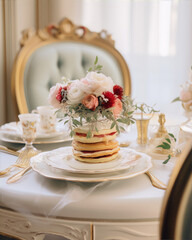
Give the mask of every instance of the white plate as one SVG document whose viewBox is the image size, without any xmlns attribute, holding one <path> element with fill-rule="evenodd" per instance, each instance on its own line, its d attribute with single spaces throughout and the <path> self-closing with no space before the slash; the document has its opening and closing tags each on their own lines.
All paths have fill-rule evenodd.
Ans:
<svg viewBox="0 0 192 240">
<path fill-rule="evenodd" d="M 139 153 L 134 150 L 127 148 L 121 149 L 119 152 L 117 159 L 114 160 L 109 162 L 103 163 L 96 163 L 98 164 L 90 163 L 85 163 L 75 160 L 75 159 L 72 152 L 72 147 L 63 147 L 49 152 L 43 157 L 44 161 L 50 166 L 54 168 L 67 171 L 73 173 L 93 174 L 97 174 L 118 171 L 127 169 L 137 164 L 138 161 L 142 161 L 142 159 L 147 157 L 149 156 L 144 155 L 141 153 Z"/>
<path fill-rule="evenodd" d="M 65 126 L 63 122 L 59 122 L 59 120 L 56 125 L 56 130 L 53 132 L 47 133 L 43 132 L 39 127 L 37 130 L 37 134 L 36 139 L 54 138 L 64 134 L 68 135 L 68 129 L 66 125 Z M 11 123 L 7 123 L 3 125 L 2 125 L 0 129 L 2 133 L 10 138 L 11 137 L 16 137 L 20 139 L 21 140 L 22 131 L 20 122 L 9 122 Z"/>
<path fill-rule="evenodd" d="M 47 164 L 45 160 L 48 152 L 44 152 L 32 158 L 31 159 L 31 165 L 34 171 L 45 177 L 53 179 L 64 180 L 76 182 L 99 182 L 117 180 L 132 178 L 148 171 L 152 166 L 151 159 L 148 155 L 144 154 L 141 155 L 145 156 L 144 155 L 147 157 L 140 158 L 136 165 L 123 171 L 118 171 L 105 173 L 97 174 L 88 174 L 72 173 L 68 171 L 63 170 L 54 168 L 52 168 L 48 165 Z"/>
<path fill-rule="evenodd" d="M 181 125 L 180 127 L 184 132 L 192 134 L 192 120 L 191 120 L 187 122 L 186 123 Z"/>
<path fill-rule="evenodd" d="M 63 122 L 58 122 L 56 126 L 56 131 L 51 133 L 42 133 L 39 129 L 37 132 L 37 136 L 34 142 L 34 144 L 39 144 L 56 143 L 68 141 L 70 141 L 72 140 L 68 133 L 70 133 L 69 132 L 66 125 L 63 124 Z M 21 127 L 19 123 L 17 122 L 11 122 L 1 126 L 0 131 L 0 140 L 5 141 L 3 142 L 18 143 L 24 143 L 23 139 L 21 137 Z"/>
<path fill-rule="evenodd" d="M 58 143 L 63 142 L 72 141 L 72 138 L 68 136 L 64 135 L 58 135 L 60 136 L 50 138 L 34 139 L 36 140 L 32 143 L 35 144 L 45 144 Z M 24 141 L 19 137 L 15 136 L 11 136 L 6 134 L 2 132 L 0 132 L 0 140 L 5 142 L 14 143 L 24 144 Z"/>
</svg>

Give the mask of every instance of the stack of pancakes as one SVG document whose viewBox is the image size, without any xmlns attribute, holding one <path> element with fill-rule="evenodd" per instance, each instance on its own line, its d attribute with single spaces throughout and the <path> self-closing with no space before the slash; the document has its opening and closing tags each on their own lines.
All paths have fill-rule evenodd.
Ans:
<svg viewBox="0 0 192 240">
<path fill-rule="evenodd" d="M 117 134 L 117 132 L 115 128 L 111 129 L 104 129 L 97 132 L 98 131 L 94 131 L 93 130 L 91 138 L 87 138 L 87 131 L 85 130 L 80 129 L 76 128 L 75 131 L 74 139 L 72 143 L 73 148 L 73 152 L 75 159 L 82 162 L 91 163 L 102 163 L 114 160 L 117 156 L 120 149 L 118 143 L 115 139 Z"/>
</svg>

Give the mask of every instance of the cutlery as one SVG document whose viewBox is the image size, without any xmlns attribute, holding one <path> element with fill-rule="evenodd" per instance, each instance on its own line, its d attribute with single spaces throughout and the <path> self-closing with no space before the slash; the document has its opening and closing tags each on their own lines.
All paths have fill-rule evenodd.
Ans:
<svg viewBox="0 0 192 240">
<path fill-rule="evenodd" d="M 8 185 L 10 183 L 13 183 L 19 180 L 24 174 L 30 170 L 31 170 L 31 166 L 29 166 L 25 168 L 19 172 L 10 177 L 7 181 Z"/>
<path fill-rule="evenodd" d="M 28 164 L 29 161 L 27 157 L 27 153 L 23 152 L 21 152 L 18 157 L 15 163 L 11 165 L 5 169 L 1 171 L 0 172 L 0 176 L 3 175 L 4 175 L 11 171 L 12 168 L 17 167 L 21 168 L 25 168 L 29 166 L 29 162 Z"/>
<path fill-rule="evenodd" d="M 15 164 L 13 164 L 7 168 L 1 171 L 0 172 L 0 176 L 3 175 L 4 175 L 11 171 L 12 168 L 17 167 L 21 168 L 25 168 L 29 167 L 30 163 L 30 158 L 38 154 L 40 151 L 37 152 L 37 151 L 32 149 L 30 150 L 25 150 L 20 152 L 17 160 Z"/>
<path fill-rule="evenodd" d="M 166 190 L 167 186 L 152 174 L 152 173 L 148 171 L 144 173 L 149 177 L 149 178 L 153 186 L 160 189 L 165 190 Z"/>
<path fill-rule="evenodd" d="M 19 154 L 19 152 L 12 150 L 2 145 L 0 145 L 0 151 L 8 153 L 12 155 L 18 156 Z"/>
</svg>

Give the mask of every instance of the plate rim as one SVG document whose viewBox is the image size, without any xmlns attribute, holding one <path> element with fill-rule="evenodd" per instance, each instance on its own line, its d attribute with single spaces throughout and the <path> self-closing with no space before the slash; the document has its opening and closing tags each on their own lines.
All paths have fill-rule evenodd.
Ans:
<svg viewBox="0 0 192 240">
<path fill-rule="evenodd" d="M 151 157 L 150 156 L 146 154 L 146 155 L 150 157 L 146 159 L 146 162 L 147 166 L 143 169 L 140 171 L 136 172 L 131 175 L 129 173 L 129 167 L 127 170 L 114 172 L 110 173 L 105 173 L 109 175 L 109 176 L 102 177 L 101 175 L 102 174 L 95 174 L 96 176 L 95 178 L 91 178 L 89 177 L 94 175 L 87 174 L 79 174 L 82 176 L 78 179 L 76 178 L 78 177 L 71 173 L 68 173 L 68 175 L 65 174 L 65 171 L 62 172 L 63 176 L 56 176 L 57 173 L 56 172 L 54 173 L 50 170 L 48 165 L 41 159 L 39 162 L 39 160 L 35 162 L 34 159 L 36 158 L 31 158 L 31 166 L 34 171 L 42 176 L 43 176 L 50 179 L 61 180 L 73 182 L 79 182 L 88 183 L 93 182 L 91 183 L 98 182 L 103 182 L 107 181 L 120 180 L 132 178 L 145 173 L 146 172 L 153 166 Z M 38 164 L 42 164 L 42 161 L 48 170 L 49 174 L 47 174 L 41 170 L 38 169 L 36 165 Z M 42 157 L 46 152 L 44 152 L 40 155 L 42 159 Z M 84 176 L 88 175 L 88 178 Z M 124 174 L 125 175 L 122 175 L 122 171 Z M 104 172 L 102 175 L 105 175 Z"/>
<path fill-rule="evenodd" d="M 58 166 L 54 166 L 54 163 L 52 164 L 51 160 L 47 159 L 44 159 L 45 163 L 49 166 L 56 169 L 57 170 L 64 171 L 75 174 L 88 174 L 86 175 L 99 174 L 112 173 L 112 172 L 128 170 L 131 167 L 135 165 L 130 165 L 128 166 L 123 168 L 115 169 L 115 167 L 118 167 L 118 164 L 113 167 L 105 169 L 102 172 L 102 169 L 83 169 L 78 169 L 71 167 L 70 163 L 68 166 L 67 162 L 68 161 L 64 159 L 66 163 L 66 164 L 70 169 L 61 168 Z M 145 157 L 152 158 L 149 155 L 142 153 L 130 148 L 121 148 L 121 150 L 125 150 L 128 149 L 132 151 L 130 152 L 134 152 L 143 157 L 147 158 Z M 72 148 L 72 146 L 67 146 L 59 148 L 59 149 Z M 103 163 L 101 163 L 97 164 L 99 165 Z M 103 164 L 108 164 L 106 163 L 108 162 L 104 163 Z M 53 150 L 54 151 L 58 149 Z M 36 157 L 38 157 L 37 155 Z M 135 161 L 137 161 L 136 159 Z"/>
<path fill-rule="evenodd" d="M 42 139 L 44 138 L 38 139 L 38 138 L 32 143 L 35 144 L 47 144 L 56 143 L 72 141 L 72 138 L 70 136 L 66 136 L 62 138 L 61 139 L 62 135 L 60 135 L 50 138 L 46 138 Z M 5 136 L 6 134 L 1 131 L 0 132 L 0 140 L 5 142 L 14 143 L 25 144 L 25 142 L 21 139 L 19 139 L 16 135 L 16 139 L 12 139 L 7 136 Z"/>
</svg>

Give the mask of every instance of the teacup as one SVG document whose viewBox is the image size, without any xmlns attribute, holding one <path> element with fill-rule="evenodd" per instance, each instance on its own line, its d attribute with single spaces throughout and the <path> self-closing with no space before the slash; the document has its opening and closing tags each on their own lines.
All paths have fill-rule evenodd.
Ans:
<svg viewBox="0 0 192 240">
<path fill-rule="evenodd" d="M 49 106 L 38 106 L 36 110 L 33 110 L 33 112 L 35 112 L 39 114 L 40 116 L 40 130 L 41 130 L 45 133 L 50 133 L 56 131 L 56 118 L 55 109 L 53 107 Z"/>
</svg>

